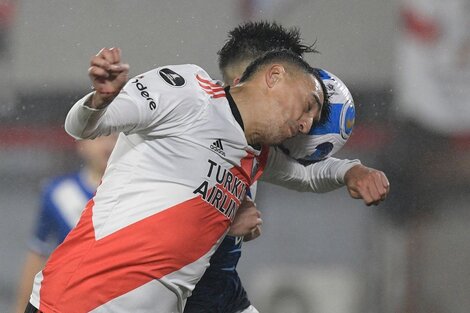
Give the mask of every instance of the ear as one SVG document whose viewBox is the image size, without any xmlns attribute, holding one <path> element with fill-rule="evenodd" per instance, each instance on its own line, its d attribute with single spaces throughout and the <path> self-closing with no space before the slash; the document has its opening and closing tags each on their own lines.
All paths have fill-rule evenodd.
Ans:
<svg viewBox="0 0 470 313">
<path fill-rule="evenodd" d="M 237 78 L 233 79 L 232 83 L 232 87 L 233 86 L 239 85 L 238 84 L 240 81 L 240 77 L 235 77 Z"/>
<path fill-rule="evenodd" d="M 269 88 L 273 88 L 282 78 L 285 74 L 286 71 L 283 65 L 279 64 L 273 64 L 269 65 L 265 73 L 265 77 L 266 83 Z"/>
</svg>

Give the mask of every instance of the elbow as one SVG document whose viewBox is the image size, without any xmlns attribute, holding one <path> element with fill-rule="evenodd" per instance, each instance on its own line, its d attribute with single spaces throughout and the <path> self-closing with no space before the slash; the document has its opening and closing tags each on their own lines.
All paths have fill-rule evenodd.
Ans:
<svg viewBox="0 0 470 313">
<path fill-rule="evenodd" d="M 93 139 L 97 136 L 93 136 L 93 133 L 89 131 L 85 131 L 87 130 L 80 127 L 79 127 L 74 123 L 67 117 L 66 122 L 65 120 L 64 128 L 67 134 L 77 140 L 92 139 Z"/>
</svg>

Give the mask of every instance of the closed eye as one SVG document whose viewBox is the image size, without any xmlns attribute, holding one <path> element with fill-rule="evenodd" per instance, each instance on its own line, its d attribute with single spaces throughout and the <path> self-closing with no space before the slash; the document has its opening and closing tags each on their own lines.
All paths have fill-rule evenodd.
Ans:
<svg viewBox="0 0 470 313">
<path fill-rule="evenodd" d="M 309 112 L 310 112 L 315 109 L 317 109 L 318 115 L 314 117 L 313 123 L 315 124 L 319 122 L 321 117 L 321 112 L 323 104 L 320 100 L 320 99 L 316 93 L 312 93 L 313 98 L 312 101 L 309 102 Z"/>
</svg>

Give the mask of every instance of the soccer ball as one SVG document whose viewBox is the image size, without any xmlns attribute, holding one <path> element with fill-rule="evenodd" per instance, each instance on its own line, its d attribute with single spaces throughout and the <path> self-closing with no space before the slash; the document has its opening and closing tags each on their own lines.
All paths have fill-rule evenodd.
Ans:
<svg viewBox="0 0 470 313">
<path fill-rule="evenodd" d="M 320 77 L 325 85 L 327 91 L 330 104 L 330 115 L 328 121 L 320 126 L 314 126 L 307 135 L 301 134 L 288 139 L 282 143 L 281 148 L 284 151 L 290 156 L 302 163 L 310 163 L 317 162 L 331 156 L 340 150 L 347 141 L 352 132 L 355 120 L 355 108 L 353 98 L 345 84 L 336 76 L 324 70 L 318 69 Z"/>
</svg>

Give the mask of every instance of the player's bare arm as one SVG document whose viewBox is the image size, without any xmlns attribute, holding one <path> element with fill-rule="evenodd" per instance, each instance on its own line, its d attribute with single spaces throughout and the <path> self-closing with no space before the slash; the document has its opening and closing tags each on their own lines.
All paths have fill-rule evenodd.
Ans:
<svg viewBox="0 0 470 313">
<path fill-rule="evenodd" d="M 390 190 L 390 184 L 385 174 L 381 171 L 361 165 L 356 165 L 347 171 L 344 178 L 346 186 L 351 197 L 358 199 L 362 199 L 366 205 L 377 205 L 386 198 Z"/>
<path fill-rule="evenodd" d="M 119 93 L 128 80 L 129 65 L 121 62 L 121 49 L 117 48 L 103 48 L 99 53 L 91 58 L 88 74 L 95 91 L 90 101 L 88 101 L 87 105 L 92 108 L 99 109 L 103 108 L 110 104 Z"/>
</svg>

